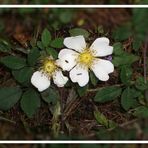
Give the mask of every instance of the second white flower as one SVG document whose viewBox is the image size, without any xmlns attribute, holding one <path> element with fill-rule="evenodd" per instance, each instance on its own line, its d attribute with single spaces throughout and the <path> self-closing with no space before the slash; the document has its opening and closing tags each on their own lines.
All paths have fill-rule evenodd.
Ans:
<svg viewBox="0 0 148 148">
<path fill-rule="evenodd" d="M 113 47 L 111 46 L 109 46 L 109 39 L 105 37 L 97 38 L 90 47 L 87 46 L 85 40 L 83 36 L 76 36 L 74 37 L 68 37 L 64 39 L 64 45 L 69 49 L 62 49 L 59 53 L 57 62 L 58 64 L 63 70 L 70 71 L 70 77 L 72 81 L 72 82 L 76 82 L 82 87 L 86 85 L 89 81 L 89 70 L 92 70 L 98 79 L 102 81 L 107 81 L 109 78 L 109 73 L 112 73 L 114 70 L 114 66 L 111 62 L 107 60 L 101 59 L 98 57 L 102 57 L 110 55 L 113 53 Z"/>
</svg>

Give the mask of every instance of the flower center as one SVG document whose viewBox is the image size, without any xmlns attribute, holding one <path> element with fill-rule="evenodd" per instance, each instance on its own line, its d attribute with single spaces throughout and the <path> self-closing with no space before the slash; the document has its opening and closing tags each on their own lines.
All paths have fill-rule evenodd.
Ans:
<svg viewBox="0 0 148 148">
<path fill-rule="evenodd" d="M 94 57 L 92 53 L 89 49 L 85 49 L 87 50 L 83 50 L 85 51 L 81 53 L 80 54 L 78 58 L 78 63 L 85 66 L 90 67 L 92 64 L 94 60 Z"/>
<path fill-rule="evenodd" d="M 54 60 L 48 59 L 46 59 L 43 64 L 43 71 L 49 75 L 51 75 L 57 70 L 57 66 Z"/>
</svg>

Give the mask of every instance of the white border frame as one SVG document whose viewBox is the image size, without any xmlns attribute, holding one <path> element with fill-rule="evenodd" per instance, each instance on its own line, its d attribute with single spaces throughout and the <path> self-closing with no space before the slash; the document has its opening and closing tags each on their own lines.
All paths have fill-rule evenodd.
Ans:
<svg viewBox="0 0 148 148">
<path fill-rule="evenodd" d="M 93 141 L 89 140 L 88 141 L 86 140 L 62 140 L 64 141 L 60 140 L 13 140 L 15 141 L 11 140 L 2 140 L 1 139 L 0 144 L 10 144 L 8 143 L 17 144 L 148 144 L 148 141 L 144 140 L 132 140 L 134 141 L 126 140 L 111 140 L 113 141 L 109 140 L 102 140 L 104 141 L 100 140 L 101 141 L 97 140 L 91 140 Z"/>
<path fill-rule="evenodd" d="M 148 8 L 148 5 L 137 5 L 139 4 L 135 5 L 96 5 L 98 4 L 94 5 L 74 5 L 76 4 L 72 5 L 7 5 L 3 4 L 5 5 L 0 5 L 0 8 Z"/>
<path fill-rule="evenodd" d="M 148 140 L 132 140 L 134 141 L 128 140 L 109 140 L 0 140 L 0 144 L 8 144 L 12 143 L 13 144 L 148 144 Z M 0 8 L 148 8 L 148 5 L 115 5 L 99 5 L 95 4 L 97 5 L 0 5 Z"/>
</svg>

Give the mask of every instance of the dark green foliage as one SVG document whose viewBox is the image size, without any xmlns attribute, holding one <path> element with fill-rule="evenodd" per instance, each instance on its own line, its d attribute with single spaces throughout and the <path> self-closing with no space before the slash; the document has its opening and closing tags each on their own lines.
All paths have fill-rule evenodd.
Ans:
<svg viewBox="0 0 148 148">
<path fill-rule="evenodd" d="M 40 50 L 39 52 L 38 48 L 34 48 L 32 49 L 31 49 L 28 55 L 28 59 L 26 60 L 28 60 L 28 64 L 31 66 L 34 66 L 35 65 L 37 61 L 40 56 Z"/>
<path fill-rule="evenodd" d="M 70 35 L 73 36 L 83 35 L 85 38 L 88 38 L 90 34 L 87 30 L 80 28 L 74 28 L 70 30 L 69 31 Z"/>
<path fill-rule="evenodd" d="M 52 58 L 57 59 L 58 55 L 58 52 L 53 48 L 48 47 L 47 49 L 46 47 L 46 51 L 48 55 L 54 57 Z"/>
<path fill-rule="evenodd" d="M 133 115 L 138 117 L 141 118 L 148 118 L 148 107 L 144 106 L 140 106 L 134 109 L 136 110 L 133 112 Z"/>
<path fill-rule="evenodd" d="M 115 122 L 112 121 L 107 119 L 104 115 L 97 110 L 95 112 L 94 110 L 94 115 L 97 122 L 102 125 L 106 127 L 107 128 L 115 128 L 117 126 Z"/>
<path fill-rule="evenodd" d="M 125 53 L 119 56 L 116 56 L 114 57 L 112 63 L 113 61 L 113 64 L 117 67 L 125 65 L 130 65 L 139 59 L 139 57 L 135 55 L 124 52 Z"/>
<path fill-rule="evenodd" d="M 73 13 L 71 11 L 67 10 L 68 11 L 61 11 L 61 13 L 59 15 L 59 20 L 63 23 L 65 24 L 70 22 L 71 21 L 73 17 Z"/>
<path fill-rule="evenodd" d="M 12 74 L 14 77 L 18 82 L 23 84 L 24 83 L 29 83 L 32 75 L 33 73 L 33 69 L 30 67 L 25 67 L 23 68 L 18 70 L 14 70 L 13 69 Z"/>
<path fill-rule="evenodd" d="M 5 88 L 0 88 L 0 110 L 7 110 L 11 108 L 17 103 L 21 96 L 22 92 L 22 90 L 18 87 L 3 87 Z"/>
<path fill-rule="evenodd" d="M 23 111 L 24 111 L 27 116 L 31 118 L 35 113 L 36 111 L 40 106 L 40 99 L 39 95 L 35 90 L 31 89 L 27 90 L 27 91 L 23 93 L 21 100 L 21 107 Z"/>
<path fill-rule="evenodd" d="M 137 102 L 136 98 L 137 98 L 142 94 L 140 92 L 135 89 L 128 87 L 123 91 L 121 98 L 121 104 L 124 109 L 127 110 L 133 107 L 137 106 L 138 103 Z"/>
<path fill-rule="evenodd" d="M 93 85 L 96 86 L 96 85 L 98 81 L 98 80 L 94 74 L 94 73 L 90 71 L 90 80 Z"/>
<path fill-rule="evenodd" d="M 22 68 L 26 66 L 26 60 L 23 58 L 18 57 L 14 56 L 6 56 L 0 59 L 1 64 L 2 63 L 6 66 L 11 69 L 18 69 Z"/>
<path fill-rule="evenodd" d="M 145 82 L 143 77 L 138 77 L 135 84 L 136 88 L 142 91 L 146 90 L 147 88 L 148 90 L 148 82 L 147 81 Z"/>
<path fill-rule="evenodd" d="M 85 96 L 88 88 L 88 85 L 87 85 L 83 87 L 81 87 L 77 86 L 77 91 L 80 97 L 84 96 L 84 94 Z"/>
<path fill-rule="evenodd" d="M 99 89 L 94 98 L 94 100 L 97 102 L 102 102 L 102 103 L 114 100 L 115 99 L 121 95 L 121 93 L 122 89 L 119 87 L 113 86 L 109 86 L 104 88 L 100 90 Z"/>
<path fill-rule="evenodd" d="M 56 103 L 60 98 L 58 91 L 54 89 L 50 88 L 48 88 L 48 89 L 41 93 L 42 98 L 45 102 L 50 103 L 56 104 Z"/>
<path fill-rule="evenodd" d="M 122 66 L 121 69 L 120 78 L 122 83 L 126 85 L 129 85 L 131 80 L 132 74 L 132 68 L 128 66 Z"/>
<path fill-rule="evenodd" d="M 124 52 L 122 43 L 118 42 L 116 43 L 114 43 L 113 46 L 113 53 L 118 56 L 118 55 L 122 55 Z"/>
<path fill-rule="evenodd" d="M 56 39 L 52 41 L 50 45 L 52 46 L 50 47 L 57 48 L 62 48 L 63 47 L 63 43 L 64 39 L 62 38 L 56 38 Z"/>
<path fill-rule="evenodd" d="M 45 28 L 42 33 L 41 38 L 41 40 L 43 44 L 43 46 L 47 47 L 50 43 L 51 41 L 51 33 Z"/>
<path fill-rule="evenodd" d="M 126 24 L 116 29 L 113 33 L 113 38 L 118 41 L 123 41 L 127 39 L 132 35 L 131 28 L 131 24 Z"/>
<path fill-rule="evenodd" d="M 10 44 L 6 41 L 1 39 L 0 42 L 0 52 L 11 52 L 11 48 Z M 0 24 L 0 26 L 1 26 L 1 25 Z"/>
</svg>

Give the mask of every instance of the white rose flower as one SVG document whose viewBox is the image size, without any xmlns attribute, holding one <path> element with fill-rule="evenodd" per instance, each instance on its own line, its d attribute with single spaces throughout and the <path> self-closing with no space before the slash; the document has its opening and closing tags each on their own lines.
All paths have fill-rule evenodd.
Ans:
<svg viewBox="0 0 148 148">
<path fill-rule="evenodd" d="M 43 61 L 42 66 L 39 71 L 34 72 L 31 78 L 31 82 L 38 90 L 39 91 L 41 92 L 47 89 L 50 85 L 51 78 L 52 78 L 54 83 L 59 87 L 62 87 L 67 83 L 68 79 L 68 78 L 63 75 L 61 69 L 58 67 L 57 62 L 58 61 L 54 61 L 52 58 L 47 58 Z"/>
<path fill-rule="evenodd" d="M 97 38 L 90 47 L 87 46 L 85 41 L 84 37 L 80 35 L 81 36 L 69 37 L 65 38 L 64 41 L 64 45 L 69 49 L 62 49 L 59 53 L 57 62 L 58 64 L 63 70 L 70 71 L 70 77 L 72 81 L 72 82 L 76 82 L 82 87 L 86 85 L 89 81 L 89 70 L 92 70 L 98 79 L 102 81 L 107 81 L 109 78 L 109 74 L 113 72 L 114 70 L 114 66 L 111 62 L 107 60 L 101 59 L 98 57 L 102 57 L 110 55 L 113 53 L 113 47 L 111 46 L 109 46 L 109 39 L 105 37 Z"/>
</svg>

